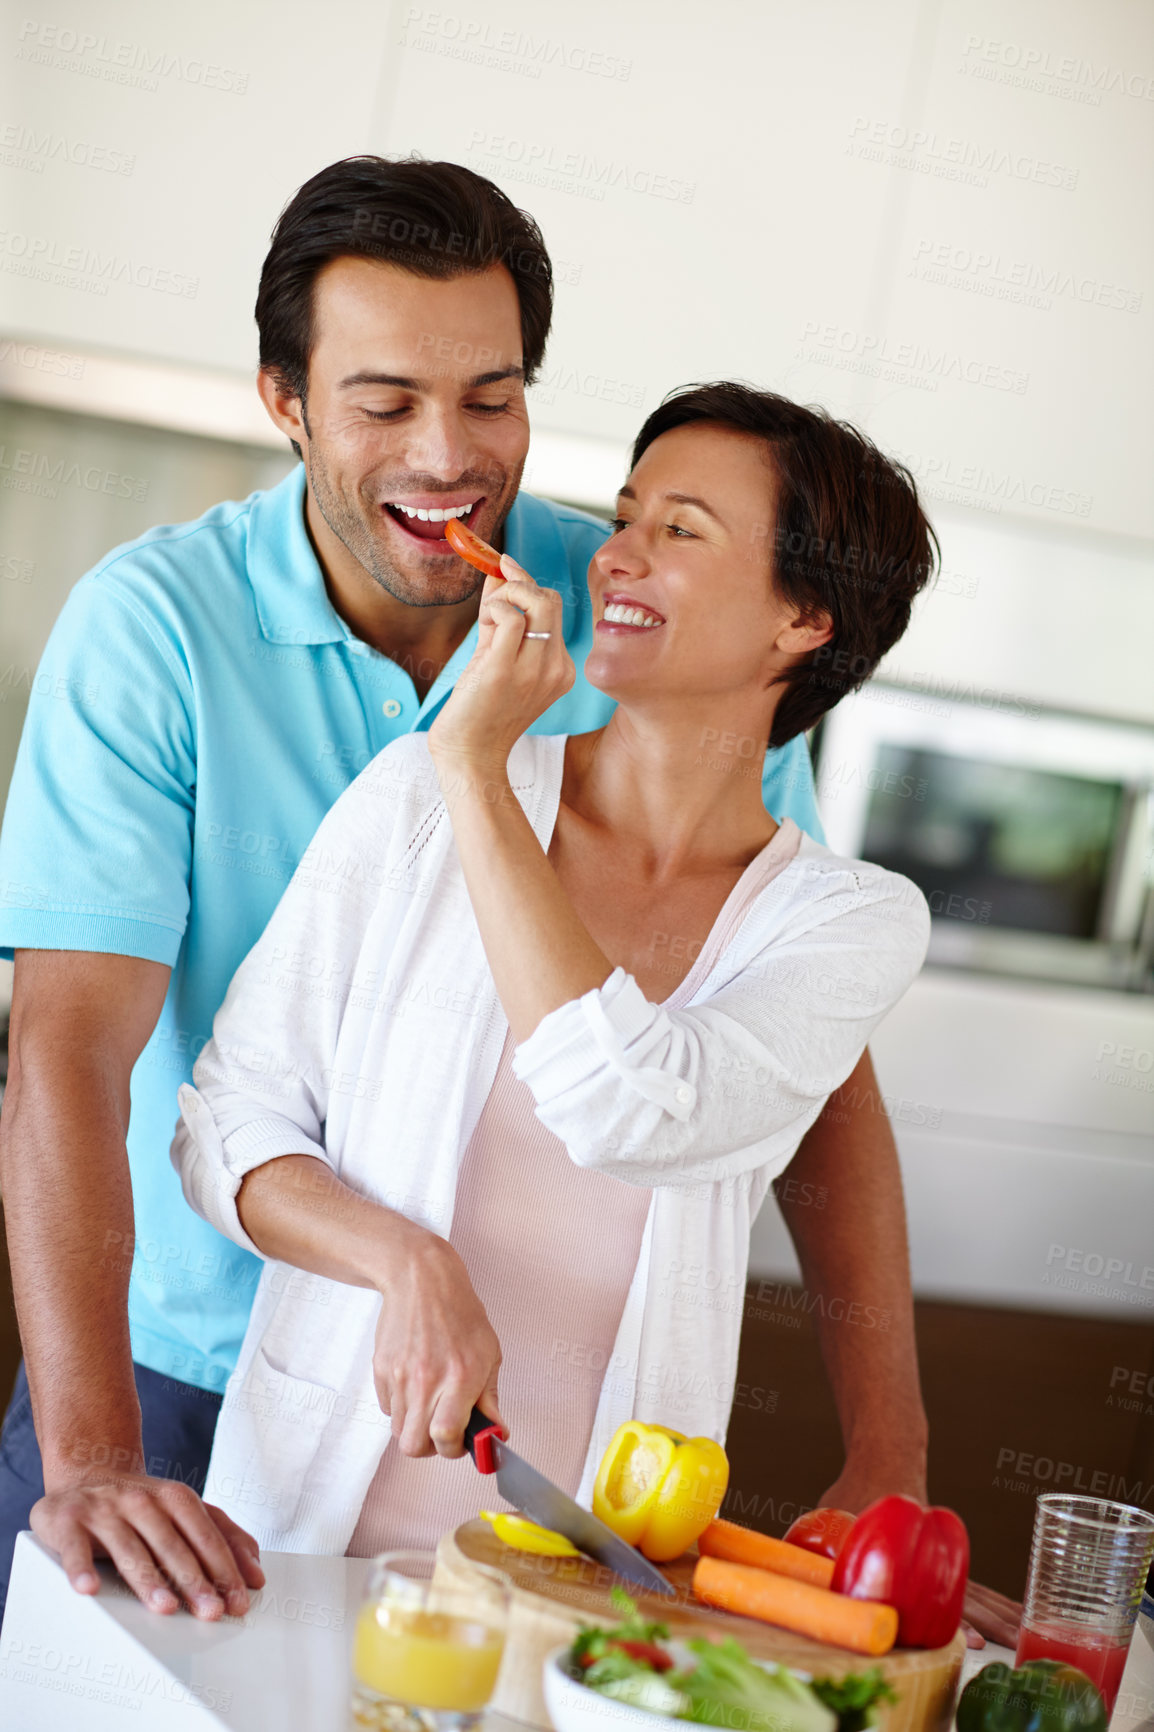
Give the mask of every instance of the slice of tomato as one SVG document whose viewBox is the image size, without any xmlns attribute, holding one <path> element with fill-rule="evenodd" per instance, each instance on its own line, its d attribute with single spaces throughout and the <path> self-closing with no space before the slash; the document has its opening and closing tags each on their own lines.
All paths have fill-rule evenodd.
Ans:
<svg viewBox="0 0 1154 1732">
<path fill-rule="evenodd" d="M 817 1508 L 796 1519 L 784 1536 L 787 1542 L 826 1558 L 836 1560 L 857 1518 L 849 1512 L 832 1508 Z"/>
<path fill-rule="evenodd" d="M 458 519 L 452 518 L 445 522 L 445 538 L 461 558 L 488 576 L 500 577 L 500 554 Z"/>
<path fill-rule="evenodd" d="M 656 1643 L 640 1640 L 613 1638 L 608 1646 L 623 1651 L 636 1661 L 651 1665 L 655 1671 L 661 1672 L 671 1669 L 673 1665 L 673 1658 Z"/>
</svg>

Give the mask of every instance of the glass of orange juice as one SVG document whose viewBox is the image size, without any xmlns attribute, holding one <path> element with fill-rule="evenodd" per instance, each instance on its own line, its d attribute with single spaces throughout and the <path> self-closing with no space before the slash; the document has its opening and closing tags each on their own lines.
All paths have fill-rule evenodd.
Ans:
<svg viewBox="0 0 1154 1732">
<path fill-rule="evenodd" d="M 477 1726 L 494 1690 L 504 1647 L 511 1597 L 511 1583 L 499 1570 L 477 1565 L 468 1584 L 437 1582 L 435 1553 L 401 1550 L 376 1557 L 371 1566 L 355 1630 L 353 1657 L 352 1725 L 359 1732 L 466 1732 Z"/>
</svg>

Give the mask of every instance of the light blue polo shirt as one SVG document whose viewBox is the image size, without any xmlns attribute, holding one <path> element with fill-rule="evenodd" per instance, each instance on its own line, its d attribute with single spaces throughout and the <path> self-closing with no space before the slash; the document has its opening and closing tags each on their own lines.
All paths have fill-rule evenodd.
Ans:
<svg viewBox="0 0 1154 1732">
<path fill-rule="evenodd" d="M 218 505 L 194 522 L 157 528 L 113 551 L 74 587 L 56 623 L 35 680 L 0 840 L 0 951 L 29 947 L 126 954 L 170 964 L 173 973 L 159 1023 L 132 1074 L 129 1144 L 137 1235 L 129 1302 L 133 1357 L 162 1374 L 218 1392 L 233 1369 L 261 1263 L 217 1234 L 187 1206 L 169 1156 L 179 1084 L 188 1080 L 233 973 L 260 934 L 324 813 L 373 756 L 402 732 L 428 727 L 474 648 L 475 626 L 421 703 L 407 672 L 354 636 L 332 607 L 305 526 L 303 465 L 273 489 Z M 506 523 L 506 548 L 537 580 L 564 595 L 567 644 L 580 671 L 592 637 L 587 564 L 609 530 L 583 513 L 521 494 Z M 766 808 L 820 838 L 808 753 L 801 739 L 766 757 Z M 579 733 L 604 725 L 614 705 L 579 675 L 575 686 L 534 725 L 535 732 Z M 125 1248 L 108 1244 L 101 1254 L 119 1261 Z"/>
</svg>

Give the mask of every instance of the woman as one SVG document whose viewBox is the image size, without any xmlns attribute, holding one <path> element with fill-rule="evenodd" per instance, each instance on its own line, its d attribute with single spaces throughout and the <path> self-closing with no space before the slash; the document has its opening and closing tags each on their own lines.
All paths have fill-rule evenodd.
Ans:
<svg viewBox="0 0 1154 1732">
<path fill-rule="evenodd" d="M 898 640 L 931 567 L 931 536 L 910 478 L 854 431 L 767 393 L 720 384 L 675 394 L 641 429 L 613 534 L 589 566 L 596 631 L 585 674 L 619 704 L 607 728 L 579 738 L 524 733 L 574 679 L 561 632 L 560 600 L 507 559 L 483 592 L 476 655 L 429 731 L 391 744 L 331 809 L 260 942 L 238 972 L 183 1101 L 174 1154 L 190 1201 L 226 1234 L 269 1258 L 219 1422 L 207 1495 L 278 1549 L 364 1553 L 428 1543 L 493 1497 L 460 1448 L 472 1402 L 500 1421 L 497 1367 L 517 1449 L 584 1502 L 612 1431 L 630 1415 L 724 1440 L 735 1377 L 750 1226 L 769 1186 L 922 962 L 930 924 L 922 896 L 906 880 L 831 852 L 765 812 L 759 794 L 762 753 L 809 727 Z M 422 1305 L 407 1302 L 419 1270 Z"/>
</svg>

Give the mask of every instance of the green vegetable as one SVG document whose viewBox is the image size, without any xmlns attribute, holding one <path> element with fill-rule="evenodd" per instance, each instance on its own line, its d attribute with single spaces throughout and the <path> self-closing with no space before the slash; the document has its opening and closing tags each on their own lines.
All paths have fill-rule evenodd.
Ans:
<svg viewBox="0 0 1154 1732">
<path fill-rule="evenodd" d="M 1090 1679 L 1082 1671 L 1059 1660 L 1040 1659 L 1029 1661 L 1015 1671 L 999 1661 L 982 1668 L 963 1690 L 957 1709 L 957 1732 L 1105 1732 L 1107 1720 L 1102 1697 Z"/>
<path fill-rule="evenodd" d="M 642 1668 L 635 1663 L 636 1669 L 633 1674 L 594 1685 L 600 1692 L 630 1705 L 653 1713 L 674 1717 L 684 1717 L 688 1705 L 686 1696 L 667 1680 L 669 1675 Z"/>
<path fill-rule="evenodd" d="M 587 1686 L 618 1701 L 664 1716 L 727 1728 L 727 1732 L 866 1732 L 874 1723 L 877 1704 L 897 1698 L 879 1668 L 833 1680 L 815 1680 L 812 1686 L 785 1667 L 757 1665 L 733 1637 L 717 1642 L 700 1639 L 687 1642 L 696 1662 L 682 1671 L 670 1670 L 671 1657 L 657 1645 L 669 1636 L 667 1625 L 640 1619 L 635 1602 L 616 1586 L 611 1599 L 623 1622 L 612 1629 L 584 1626 L 572 1644 L 569 1657 L 575 1674 Z M 1011 1732 L 1104 1732 L 1104 1728 L 1079 1727 L 1055 1728 L 1014 1728 Z M 961 1728 L 959 1732 L 980 1732 L 980 1728 Z"/>
<path fill-rule="evenodd" d="M 851 1673 L 840 1679 L 814 1679 L 810 1687 L 820 1700 L 838 1716 L 838 1732 L 862 1732 L 876 1724 L 878 1703 L 898 1701 L 897 1695 L 878 1667 L 859 1674 Z"/>
<path fill-rule="evenodd" d="M 837 1716 L 823 1705 L 806 1683 L 781 1665 L 768 1669 L 754 1663 L 732 1637 L 717 1643 L 697 1638 L 686 1645 L 698 1656 L 696 1667 L 676 1677 L 676 1684 L 690 1700 L 688 1718 L 703 1724 L 723 1726 L 734 1732 L 836 1732 Z"/>
</svg>

